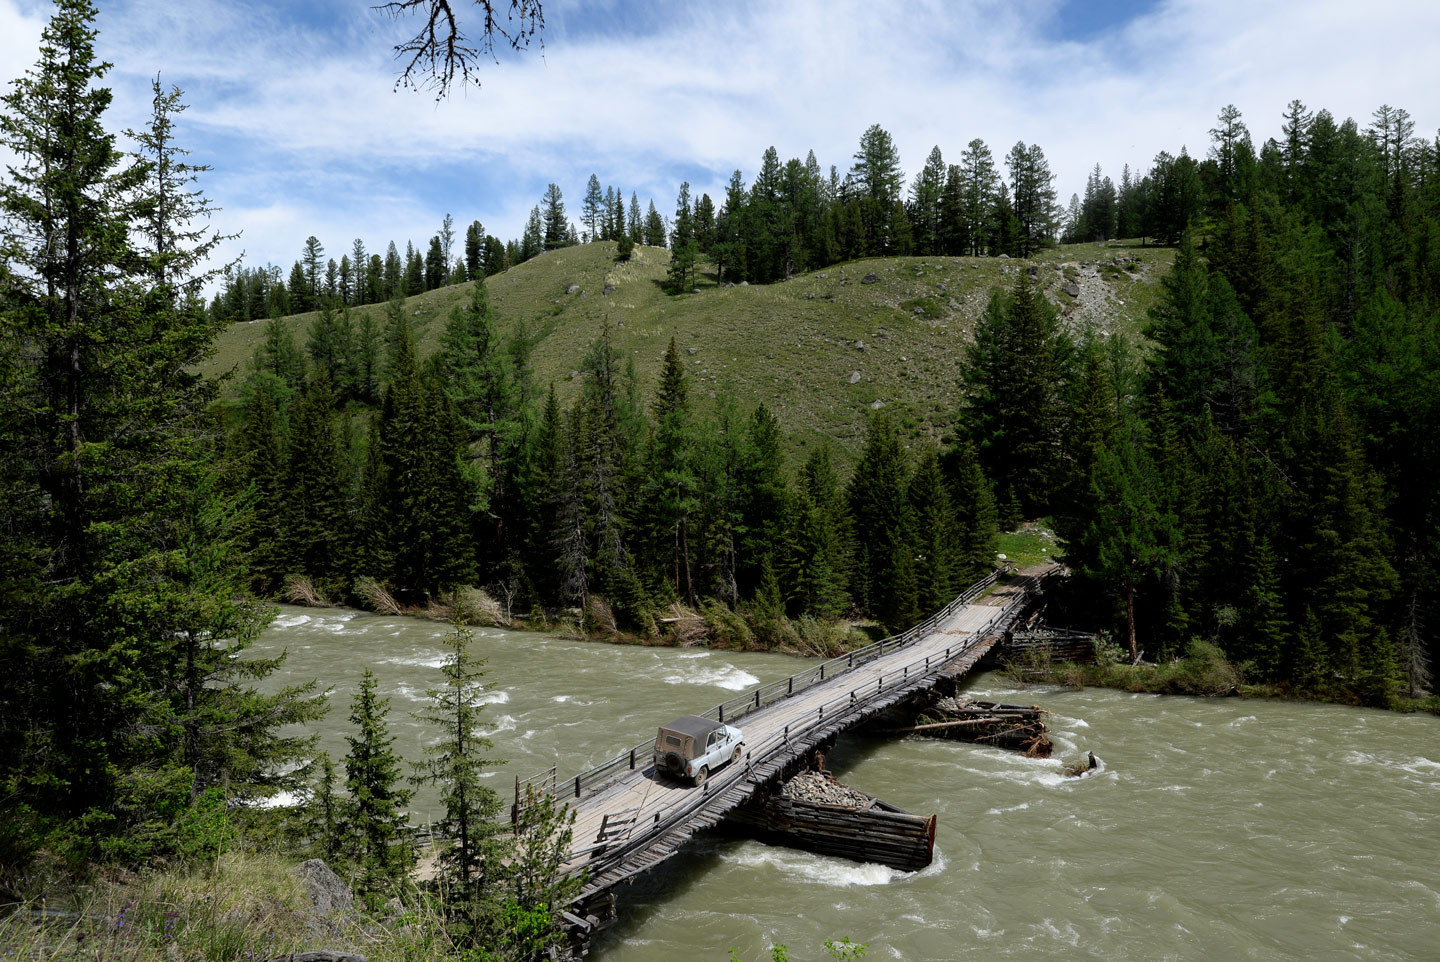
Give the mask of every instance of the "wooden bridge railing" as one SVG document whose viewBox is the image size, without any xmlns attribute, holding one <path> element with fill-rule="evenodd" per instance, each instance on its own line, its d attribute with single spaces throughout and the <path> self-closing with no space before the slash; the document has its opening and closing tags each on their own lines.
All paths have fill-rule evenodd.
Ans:
<svg viewBox="0 0 1440 962">
<path fill-rule="evenodd" d="M 996 570 L 968 588 L 942 610 L 904 632 L 834 658 L 784 679 L 757 687 L 706 711 L 701 716 L 721 722 L 732 722 L 766 706 L 789 697 L 813 685 L 839 676 L 928 635 L 939 625 L 994 585 L 1002 572 Z M 516 783 L 516 804 L 526 797 L 527 791 L 564 797 L 580 798 L 586 790 L 608 780 L 620 771 L 644 767 L 648 764 L 654 741 L 653 737 L 584 772 L 559 780 L 553 767 Z"/>
<path fill-rule="evenodd" d="M 814 715 L 802 724 L 792 724 L 747 747 L 743 769 L 748 773 L 753 765 L 764 761 L 775 751 L 805 738 L 816 729 L 861 712 L 871 700 L 894 692 L 935 672 L 943 665 L 966 652 L 1015 615 L 1026 597 L 1022 595 L 997 610 L 994 616 L 962 643 L 947 647 L 943 653 L 930 655 L 890 670 L 877 678 L 875 688 L 847 690 L 818 706 Z M 570 852 L 572 857 L 591 855 L 585 864 L 570 866 L 570 875 L 588 871 L 592 878 L 642 848 L 652 838 L 679 824 L 710 801 L 712 791 L 724 791 L 729 785 L 718 786 L 711 780 L 701 786 L 699 794 L 686 793 L 640 820 L 629 821 L 624 839 L 599 839 L 593 844 L 579 846 Z"/>
</svg>

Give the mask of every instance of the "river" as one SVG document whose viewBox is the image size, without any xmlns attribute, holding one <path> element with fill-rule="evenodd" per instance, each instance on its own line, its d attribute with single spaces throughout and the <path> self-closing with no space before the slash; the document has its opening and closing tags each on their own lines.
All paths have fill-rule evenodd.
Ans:
<svg viewBox="0 0 1440 962">
<path fill-rule="evenodd" d="M 870 944 L 866 959 L 1351 960 L 1434 960 L 1440 950 L 1440 719 L 1330 706 L 1230 699 L 1207 700 L 1019 686 L 997 674 L 984 674 L 970 684 L 975 695 L 1048 708 L 1057 758 L 1043 761 L 960 743 L 921 739 L 842 738 L 828 764 L 841 780 L 911 811 L 939 814 L 935 864 L 914 875 L 731 839 L 701 837 L 654 874 L 621 891 L 619 922 L 603 935 L 593 956 L 599 962 L 724 962 L 732 946 L 746 960 L 769 959 L 769 945 L 785 943 L 796 961 L 826 958 L 824 939 L 846 937 Z M 477 631 L 476 653 L 488 660 L 486 721 L 504 766 L 490 776 L 507 800 L 514 780 L 554 764 L 573 773 L 643 739 L 657 724 L 801 669 L 807 663 L 784 655 L 620 646 L 485 629 Z M 349 611 L 285 607 L 255 647 L 259 654 L 290 653 L 271 685 L 314 678 L 333 690 L 331 714 L 320 725 L 321 747 L 342 759 L 350 694 L 364 667 L 371 666 L 390 705 L 397 751 L 414 760 L 434 735 L 409 716 L 440 681 L 442 624 Z M 1078 780 L 1061 777 L 1060 760 L 1088 750 L 1100 757 L 1101 767 Z M 435 815 L 433 794 L 421 794 L 415 803 L 417 821 Z"/>
</svg>

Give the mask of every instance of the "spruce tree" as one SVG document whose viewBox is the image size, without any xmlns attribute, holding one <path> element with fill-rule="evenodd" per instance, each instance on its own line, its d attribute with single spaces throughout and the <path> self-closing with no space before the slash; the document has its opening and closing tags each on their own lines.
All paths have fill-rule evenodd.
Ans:
<svg viewBox="0 0 1440 962">
<path fill-rule="evenodd" d="M 108 67 L 95 59 L 94 7 L 83 0 L 61 0 L 43 32 L 39 60 L 3 98 L 0 139 L 12 157 L 11 176 L 0 182 L 0 207 L 6 221 L 5 282 L 0 305 L 0 481 L 6 500 L 0 533 L 0 645 L 6 667 L 0 686 L 6 721 L 0 740 L 0 812 L 9 862 L 41 843 L 64 856 L 144 860 L 176 854 L 193 857 L 201 840 L 185 836 L 200 806 L 259 799 L 284 783 L 299 746 L 275 733 L 279 726 L 310 717 L 303 694 L 259 695 L 250 683 L 274 669 L 271 661 L 250 662 L 242 654 L 266 621 L 264 610 L 246 600 L 237 542 L 240 534 L 238 506 L 216 485 L 208 408 L 217 399 L 216 385 L 194 372 L 210 351 L 219 326 L 193 292 L 217 275 L 195 272 L 206 251 L 203 198 L 175 187 L 187 180 L 170 128 L 179 101 L 158 92 L 136 163 L 125 165 L 102 121 L 112 93 L 100 84 Z"/>
<path fill-rule="evenodd" d="M 762 567 L 768 563 L 773 564 L 784 532 L 790 492 L 786 477 L 779 422 L 762 402 L 747 421 L 739 450 L 739 461 L 735 468 L 735 496 L 738 504 L 736 533 L 738 553 L 736 575 L 742 594 L 749 595 L 758 587 Z"/>
<path fill-rule="evenodd" d="M 960 163 L 961 205 L 963 228 L 962 237 L 966 243 L 966 249 L 958 252 L 975 256 L 985 253 L 988 239 L 993 233 L 993 217 L 1000 181 L 992 153 L 982 140 L 977 138 L 969 142 Z"/>
<path fill-rule="evenodd" d="M 348 470 L 346 441 L 341 430 L 333 381 L 328 369 L 320 369 L 298 394 L 292 407 L 282 519 L 282 529 L 287 572 L 310 576 L 324 595 L 345 589 L 344 574 L 349 570 L 350 522 L 348 516 Z"/>
<path fill-rule="evenodd" d="M 431 238 L 424 262 L 424 290 L 433 290 L 443 285 L 449 268 L 449 263 L 444 255 L 442 241 L 436 236 Z"/>
<path fill-rule="evenodd" d="M 483 226 L 480 221 L 475 220 L 467 227 L 465 241 L 465 256 L 466 278 L 470 280 L 475 280 L 483 276 L 485 271 L 486 237 Z"/>
<path fill-rule="evenodd" d="M 994 569 L 996 559 L 997 509 L 990 485 L 985 477 L 975 445 L 967 440 L 947 453 L 942 465 L 954 514 L 954 579 L 951 584 L 951 593 L 956 594 Z"/>
<path fill-rule="evenodd" d="M 642 242 L 643 238 L 641 214 L 637 196 L 633 191 L 627 213 L 626 227 L 629 238 L 633 243 L 638 244 Z"/>
<path fill-rule="evenodd" d="M 671 259 L 668 270 L 668 277 L 671 293 L 678 294 L 688 293 L 693 288 L 698 254 L 698 246 L 695 240 L 693 218 L 690 206 L 689 182 L 682 183 L 677 201 L 676 213 L 671 240 Z"/>
<path fill-rule="evenodd" d="M 1137 598 L 1147 582 L 1175 564 L 1178 522 L 1166 497 L 1166 480 L 1159 471 L 1139 420 L 1133 417 L 1120 431 L 1114 447 L 1100 452 L 1092 475 L 1093 509 L 1079 538 L 1085 549 L 1085 574 L 1118 589 L 1122 602 L 1127 645 L 1132 663 L 1140 658 Z"/>
<path fill-rule="evenodd" d="M 664 248 L 666 244 L 666 232 L 664 222 L 651 199 L 643 228 L 644 244 L 650 246 Z"/>
<path fill-rule="evenodd" d="M 239 538 L 244 551 L 251 585 L 264 594 L 274 593 L 286 572 L 282 527 L 286 462 L 285 439 L 280 409 L 288 392 L 282 383 L 270 376 L 255 376 L 248 385 L 240 425 L 230 439 L 227 454 L 236 490 L 253 489 L 253 498 L 240 526 Z"/>
<path fill-rule="evenodd" d="M 549 183 L 542 199 L 544 229 L 543 244 L 544 250 L 549 251 L 566 245 L 569 233 L 568 223 L 565 213 L 561 189 L 555 183 Z"/>
<path fill-rule="evenodd" d="M 993 296 L 976 329 L 974 342 L 968 349 L 962 376 L 967 401 L 962 416 L 972 439 L 976 442 L 986 471 L 1004 500 L 1014 499 L 1028 516 L 1045 513 L 1057 486 L 1059 462 L 1060 392 L 1065 374 L 1061 359 L 1068 354 L 1068 342 L 1059 332 L 1055 312 L 1023 272 L 1008 297 Z"/>
<path fill-rule="evenodd" d="M 353 696 L 349 719 L 354 731 L 346 736 L 349 749 L 344 762 L 348 800 L 349 856 L 361 874 L 357 882 L 361 893 L 368 896 L 388 891 L 397 884 L 414 860 L 410 842 L 404 834 L 408 826 L 406 807 L 414 793 L 402 787 L 401 758 L 393 749 L 394 737 L 390 734 L 388 724 L 389 698 L 377 696 L 377 679 L 367 666 Z"/>
<path fill-rule="evenodd" d="M 921 452 L 906 489 L 911 530 L 916 602 L 920 616 L 927 616 L 941 610 L 954 596 L 953 592 L 956 542 L 954 513 L 944 484 L 936 451 L 927 445 Z"/>
<path fill-rule="evenodd" d="M 476 537 L 484 567 L 493 572 L 513 560 L 525 545 L 518 475 L 524 470 L 524 444 L 528 421 L 524 360 L 513 353 L 528 342 L 522 329 L 505 345 L 494 328 L 483 277 L 474 281 L 469 304 L 453 309 L 442 336 L 439 363 L 445 390 L 460 419 L 471 458 L 479 457 L 484 476 L 476 483 L 478 499 L 486 508 L 476 514 Z"/>
<path fill-rule="evenodd" d="M 853 532 L 856 600 L 888 629 L 899 630 L 909 626 L 917 617 L 913 548 L 911 544 L 912 524 L 906 494 L 909 462 L 892 419 L 883 413 L 872 416 L 866 443 L 846 492 Z"/>
<path fill-rule="evenodd" d="M 673 336 L 664 357 L 660 384 L 652 408 L 655 424 L 650 446 L 648 480 L 645 494 L 653 555 L 664 583 L 694 608 L 698 603 L 692 572 L 691 518 L 697 508 L 696 481 L 691 463 L 693 440 L 683 365 Z"/>
<path fill-rule="evenodd" d="M 409 295 L 418 295 L 426 290 L 423 260 L 414 247 L 412 243 L 407 242 L 404 273 L 401 284 L 403 293 Z"/>
</svg>

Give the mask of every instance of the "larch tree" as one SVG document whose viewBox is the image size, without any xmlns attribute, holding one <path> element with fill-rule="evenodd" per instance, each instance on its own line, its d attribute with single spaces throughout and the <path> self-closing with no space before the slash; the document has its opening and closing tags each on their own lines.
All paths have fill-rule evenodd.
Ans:
<svg viewBox="0 0 1440 962">
<path fill-rule="evenodd" d="M 417 786 L 433 785 L 438 788 L 445 815 L 434 824 L 435 829 L 453 842 L 437 855 L 442 880 L 471 897 L 485 891 L 499 873 L 504 855 L 499 816 L 502 805 L 498 793 L 482 781 L 485 772 L 499 763 L 488 755 L 494 744 L 482 734 L 484 662 L 473 656 L 474 633 L 464 622 L 456 621 L 443 641 L 448 656 L 439 668 L 444 682 L 426 690 L 427 705 L 412 715 L 439 735 L 439 740 L 425 748 L 426 759 L 416 765 L 411 781 Z M 466 901 L 457 900 L 463 912 Z"/>
</svg>

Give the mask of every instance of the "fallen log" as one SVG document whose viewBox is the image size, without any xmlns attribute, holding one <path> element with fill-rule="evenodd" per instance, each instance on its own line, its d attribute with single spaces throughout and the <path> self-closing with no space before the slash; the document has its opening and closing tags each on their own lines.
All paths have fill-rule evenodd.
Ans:
<svg viewBox="0 0 1440 962">
<path fill-rule="evenodd" d="M 1020 751 L 1031 757 L 1049 757 L 1053 749 L 1043 717 L 1047 713 L 1037 706 L 1022 706 L 952 697 L 927 696 L 906 704 L 883 717 L 874 732 L 884 734 L 914 734 L 926 737 L 949 738 Z"/>
<path fill-rule="evenodd" d="M 1000 721 L 1000 717 L 982 717 L 982 718 L 923 724 L 903 728 L 885 729 L 883 733 L 892 734 L 899 734 L 962 727 L 970 727 L 989 724 Z"/>
</svg>

